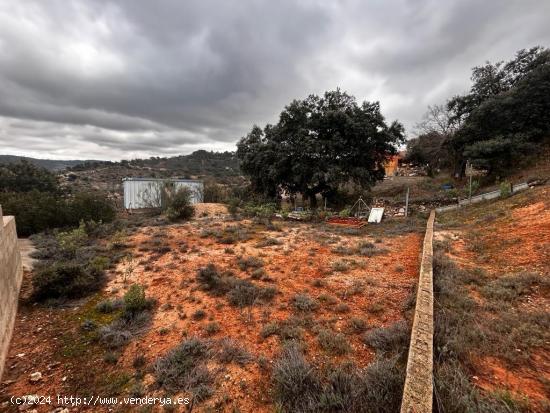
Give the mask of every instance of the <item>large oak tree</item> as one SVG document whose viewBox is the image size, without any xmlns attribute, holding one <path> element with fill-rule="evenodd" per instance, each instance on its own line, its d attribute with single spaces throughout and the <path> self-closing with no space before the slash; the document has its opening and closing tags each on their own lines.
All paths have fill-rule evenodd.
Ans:
<svg viewBox="0 0 550 413">
<path fill-rule="evenodd" d="M 264 129 L 254 126 L 250 133 L 241 139 L 237 146 L 237 155 L 241 163 L 241 169 L 250 179 L 254 189 L 269 196 L 274 196 L 282 190 L 290 194 L 302 194 L 303 198 L 308 198 L 312 207 L 316 207 L 316 197 L 318 193 L 325 197 L 335 193 L 339 186 L 352 182 L 368 188 L 384 176 L 383 165 L 388 156 L 396 153 L 398 145 L 403 142 L 404 127 L 396 121 L 389 126 L 380 112 L 379 102 L 372 103 L 364 101 L 360 106 L 354 97 L 338 89 L 325 93 L 322 97 L 313 94 L 303 100 L 295 100 L 285 107 L 275 125 L 267 125 Z"/>
</svg>

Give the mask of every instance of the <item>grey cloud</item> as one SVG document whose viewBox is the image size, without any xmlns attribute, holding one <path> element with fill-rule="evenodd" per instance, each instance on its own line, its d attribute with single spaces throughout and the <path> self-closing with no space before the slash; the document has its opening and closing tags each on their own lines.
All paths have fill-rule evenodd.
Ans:
<svg viewBox="0 0 550 413">
<path fill-rule="evenodd" d="M 284 105 L 291 100 L 340 86 L 360 99 L 379 100 L 388 119 L 401 119 L 410 131 L 428 104 L 438 103 L 468 88 L 470 68 L 487 60 L 508 59 L 517 49 L 550 42 L 550 30 L 545 19 L 550 13 L 550 3 L 531 0 L 452 1 L 416 0 L 324 2 L 320 0 L 248 1 L 172 1 L 154 2 L 142 0 L 9 1 L 0 0 L 0 142 L 5 152 L 56 157 L 121 159 L 133 156 L 176 155 L 200 148 L 232 150 L 236 141 L 255 123 L 273 122 Z"/>
</svg>

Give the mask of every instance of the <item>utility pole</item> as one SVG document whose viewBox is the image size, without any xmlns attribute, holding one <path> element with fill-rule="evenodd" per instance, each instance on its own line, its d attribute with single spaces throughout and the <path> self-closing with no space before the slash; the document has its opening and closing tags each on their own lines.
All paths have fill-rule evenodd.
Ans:
<svg viewBox="0 0 550 413">
<path fill-rule="evenodd" d="M 473 168 L 470 162 L 470 160 L 467 160 L 466 167 L 466 173 L 468 177 L 469 175 L 469 203 L 471 203 L 472 191 L 472 184 Z"/>
<path fill-rule="evenodd" d="M 409 187 L 407 187 L 405 202 L 405 217 L 409 216 L 408 215 L 408 211 L 409 197 Z"/>
<path fill-rule="evenodd" d="M 469 201 L 471 204 L 472 192 L 472 175 L 470 175 L 469 178 Z"/>
</svg>

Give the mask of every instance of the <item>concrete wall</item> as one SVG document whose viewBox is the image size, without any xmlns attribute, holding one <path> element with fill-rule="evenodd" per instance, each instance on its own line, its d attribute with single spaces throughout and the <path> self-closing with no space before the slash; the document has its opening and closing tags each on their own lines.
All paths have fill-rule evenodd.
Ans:
<svg viewBox="0 0 550 413">
<path fill-rule="evenodd" d="M 19 251 L 17 237 L 15 220 L 13 216 L 3 216 L 0 205 L 0 314 L 0 381 L 1 379 L 12 333 L 17 310 L 18 298 L 23 274 L 21 258 Z"/>
<path fill-rule="evenodd" d="M 474 196 L 470 199 L 465 199 L 459 200 L 457 204 L 450 205 L 436 208 L 436 212 L 440 213 L 447 211 L 452 210 L 475 203 L 481 202 L 487 200 L 495 199 L 500 198 L 501 194 L 500 190 L 493 191 Z M 529 185 L 526 183 L 520 183 L 512 186 L 511 191 L 512 194 L 522 191 L 529 188 Z"/>
<path fill-rule="evenodd" d="M 433 320 L 433 228 L 436 212 L 432 210 L 428 222 L 424 241 L 416 301 L 416 305 L 412 330 L 408 357 L 406 378 L 401 409 L 401 413 L 425 413 L 432 412 L 433 392 L 433 335 L 434 331 Z"/>
</svg>

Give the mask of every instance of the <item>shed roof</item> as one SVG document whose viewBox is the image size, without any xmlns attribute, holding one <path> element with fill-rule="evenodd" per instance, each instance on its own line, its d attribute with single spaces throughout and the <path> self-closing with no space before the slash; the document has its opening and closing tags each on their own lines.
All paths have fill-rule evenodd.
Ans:
<svg viewBox="0 0 550 413">
<path fill-rule="evenodd" d="M 173 178 L 157 178 L 135 177 L 127 177 L 122 179 L 122 181 L 165 181 L 184 182 L 201 183 L 204 181 L 200 180 Z"/>
</svg>

